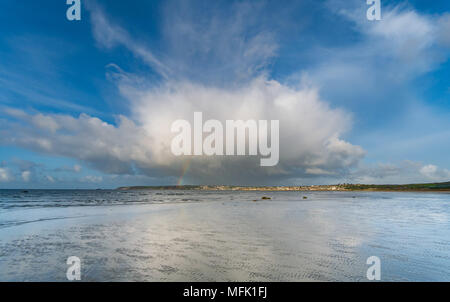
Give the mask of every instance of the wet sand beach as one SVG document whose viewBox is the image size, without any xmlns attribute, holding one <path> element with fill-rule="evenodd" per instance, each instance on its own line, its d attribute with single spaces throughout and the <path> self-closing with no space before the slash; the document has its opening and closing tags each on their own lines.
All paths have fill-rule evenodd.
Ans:
<svg viewBox="0 0 450 302">
<path fill-rule="evenodd" d="M 67 259 L 71 255 L 81 258 L 82 281 L 366 281 L 367 259 L 370 255 L 382 259 L 382 281 L 450 281 L 450 194 L 440 193 L 326 192 L 256 192 L 134 191 L 31 191 L 27 193 L 3 189 L 0 193 L 0 281 L 66 281 Z M 262 196 L 269 196 L 271 200 L 261 200 Z"/>
</svg>

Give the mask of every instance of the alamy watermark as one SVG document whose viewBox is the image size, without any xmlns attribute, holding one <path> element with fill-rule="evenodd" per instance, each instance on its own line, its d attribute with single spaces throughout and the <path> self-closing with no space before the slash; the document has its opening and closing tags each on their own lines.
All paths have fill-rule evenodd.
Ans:
<svg viewBox="0 0 450 302">
<path fill-rule="evenodd" d="M 69 281 L 80 281 L 81 279 L 81 259 L 75 256 L 71 256 L 70 258 L 69 256 L 66 262 L 69 266 L 66 272 L 66 276 Z"/>
<path fill-rule="evenodd" d="M 381 0 L 367 0 L 366 4 L 370 6 L 367 11 L 366 16 L 367 16 L 367 20 L 372 21 L 380 21 L 381 19 Z"/>
<path fill-rule="evenodd" d="M 375 256 L 372 256 L 367 259 L 366 264 L 371 266 L 367 270 L 366 276 L 368 280 L 373 281 L 377 281 L 381 280 L 381 261 L 379 257 Z"/>
<path fill-rule="evenodd" d="M 265 120 L 249 120 L 245 121 L 241 120 L 227 120 L 224 127 L 220 121 L 216 120 L 208 120 L 203 125 L 203 114 L 200 112 L 194 112 L 194 125 L 192 128 L 190 122 L 185 120 L 178 120 L 172 123 L 171 129 L 172 133 L 179 133 L 172 139 L 171 150 L 175 156 L 189 155 L 200 156 L 204 155 L 209 156 L 254 156 L 261 155 L 260 166 L 274 166 L 278 164 L 279 160 L 279 120 L 270 120 L 270 136 L 269 133 L 269 121 Z M 206 132 L 207 136 L 203 137 Z"/>
<path fill-rule="evenodd" d="M 67 9 L 66 16 L 69 21 L 80 21 L 81 19 L 81 0 L 66 0 L 66 4 L 71 6 Z M 366 14 L 367 18 L 367 20 L 372 21 L 380 21 L 381 19 L 381 0 L 366 0 L 367 5 L 369 5 L 369 7 Z"/>
<path fill-rule="evenodd" d="M 66 13 L 66 16 L 69 21 L 75 21 L 73 20 L 80 21 L 81 19 L 81 0 L 67 0 L 65 4 L 70 5 Z"/>
<path fill-rule="evenodd" d="M 75 256 L 69 256 L 66 262 L 69 267 L 66 272 L 66 276 L 69 281 L 81 281 L 81 259 Z M 371 281 L 381 281 L 381 261 L 379 257 L 375 256 L 371 256 L 366 260 L 366 264 L 370 266 L 367 270 L 366 275 L 367 279 Z"/>
</svg>

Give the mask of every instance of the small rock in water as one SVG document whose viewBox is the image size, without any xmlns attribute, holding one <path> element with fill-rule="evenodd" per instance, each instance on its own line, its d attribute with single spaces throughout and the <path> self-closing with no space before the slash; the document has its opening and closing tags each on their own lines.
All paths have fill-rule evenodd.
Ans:
<svg viewBox="0 0 450 302">
<path fill-rule="evenodd" d="M 269 200 L 272 198 L 270 197 L 263 196 L 262 199 L 263 200 Z"/>
<path fill-rule="evenodd" d="M 303 196 L 303 199 L 307 199 L 308 197 L 307 196 Z"/>
</svg>

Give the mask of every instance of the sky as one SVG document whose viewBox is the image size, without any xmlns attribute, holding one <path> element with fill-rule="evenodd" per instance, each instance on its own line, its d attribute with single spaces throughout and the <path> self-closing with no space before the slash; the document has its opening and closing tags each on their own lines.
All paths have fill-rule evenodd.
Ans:
<svg viewBox="0 0 450 302">
<path fill-rule="evenodd" d="M 144 1 L 81 0 L 81 21 L 70 21 L 65 17 L 68 6 L 65 0 L 31 1 L 2 0 L 0 6 L 0 188 L 43 189 L 111 188 L 136 185 L 211 184 L 250 185 L 300 185 L 346 183 L 408 183 L 450 181 L 450 2 L 446 0 L 381 1 L 381 21 L 367 21 L 366 12 L 369 7 L 364 0 L 230 1 L 184 1 L 180 0 Z M 258 156 L 175 157 L 170 151 L 171 123 L 178 119 L 192 120 L 196 110 L 209 119 L 280 120 L 280 160 L 276 167 L 260 167 Z"/>
</svg>

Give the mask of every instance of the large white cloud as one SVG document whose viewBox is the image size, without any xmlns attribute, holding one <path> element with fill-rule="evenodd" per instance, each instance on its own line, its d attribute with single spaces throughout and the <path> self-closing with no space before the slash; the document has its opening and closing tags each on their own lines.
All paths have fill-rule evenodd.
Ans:
<svg viewBox="0 0 450 302">
<path fill-rule="evenodd" d="M 341 135 L 351 127 L 351 115 L 338 109 L 333 109 L 325 102 L 321 100 L 316 89 L 308 87 L 293 88 L 285 86 L 275 81 L 258 78 L 252 82 L 235 90 L 215 88 L 187 82 L 183 83 L 167 83 L 163 86 L 143 91 L 129 86 L 121 87 L 122 92 L 130 98 L 134 121 L 122 116 L 118 118 L 117 126 L 106 123 L 97 118 L 83 114 L 76 118 L 65 115 L 30 114 L 15 110 L 6 110 L 10 117 L 15 117 L 19 122 L 6 124 L 8 131 L 17 133 L 14 137 L 3 136 L 2 142 L 17 145 L 45 153 L 79 159 L 104 172 L 116 174 L 139 174 L 169 176 L 179 177 L 187 160 L 191 161 L 189 178 L 202 182 L 231 181 L 250 177 L 256 182 L 277 178 L 310 177 L 320 175 L 336 175 L 356 165 L 365 153 L 361 147 L 355 146 L 341 139 Z M 178 119 L 193 120 L 194 111 L 203 112 L 204 119 L 229 120 L 280 120 L 280 164 L 275 167 L 261 168 L 257 157 L 176 157 L 171 153 L 170 146 L 175 134 L 170 132 L 171 124 Z"/>
<path fill-rule="evenodd" d="M 203 112 L 204 119 L 215 119 L 224 122 L 228 120 L 280 120 L 280 164 L 274 168 L 259 168 L 256 160 L 247 158 L 235 159 L 231 162 L 220 157 L 215 157 L 212 171 L 205 171 L 205 163 L 210 162 L 209 159 L 194 160 L 191 170 L 194 175 L 212 174 L 229 169 L 232 177 L 250 175 L 257 171 L 263 176 L 286 176 L 313 174 L 307 172 L 320 168 L 325 174 L 335 173 L 355 165 L 364 154 L 362 148 L 350 144 L 340 139 L 341 135 L 351 127 L 351 116 L 340 110 L 330 108 L 319 96 L 317 90 L 310 88 L 291 88 L 274 81 L 268 81 L 263 78 L 258 78 L 247 85 L 233 90 L 215 88 L 189 83 L 168 84 L 163 87 L 145 92 L 132 101 L 135 117 L 153 139 L 153 154 L 157 154 L 155 160 L 164 163 L 172 160 L 170 153 L 170 127 L 171 123 L 178 119 L 193 120 L 193 112 L 198 111 Z"/>
</svg>

